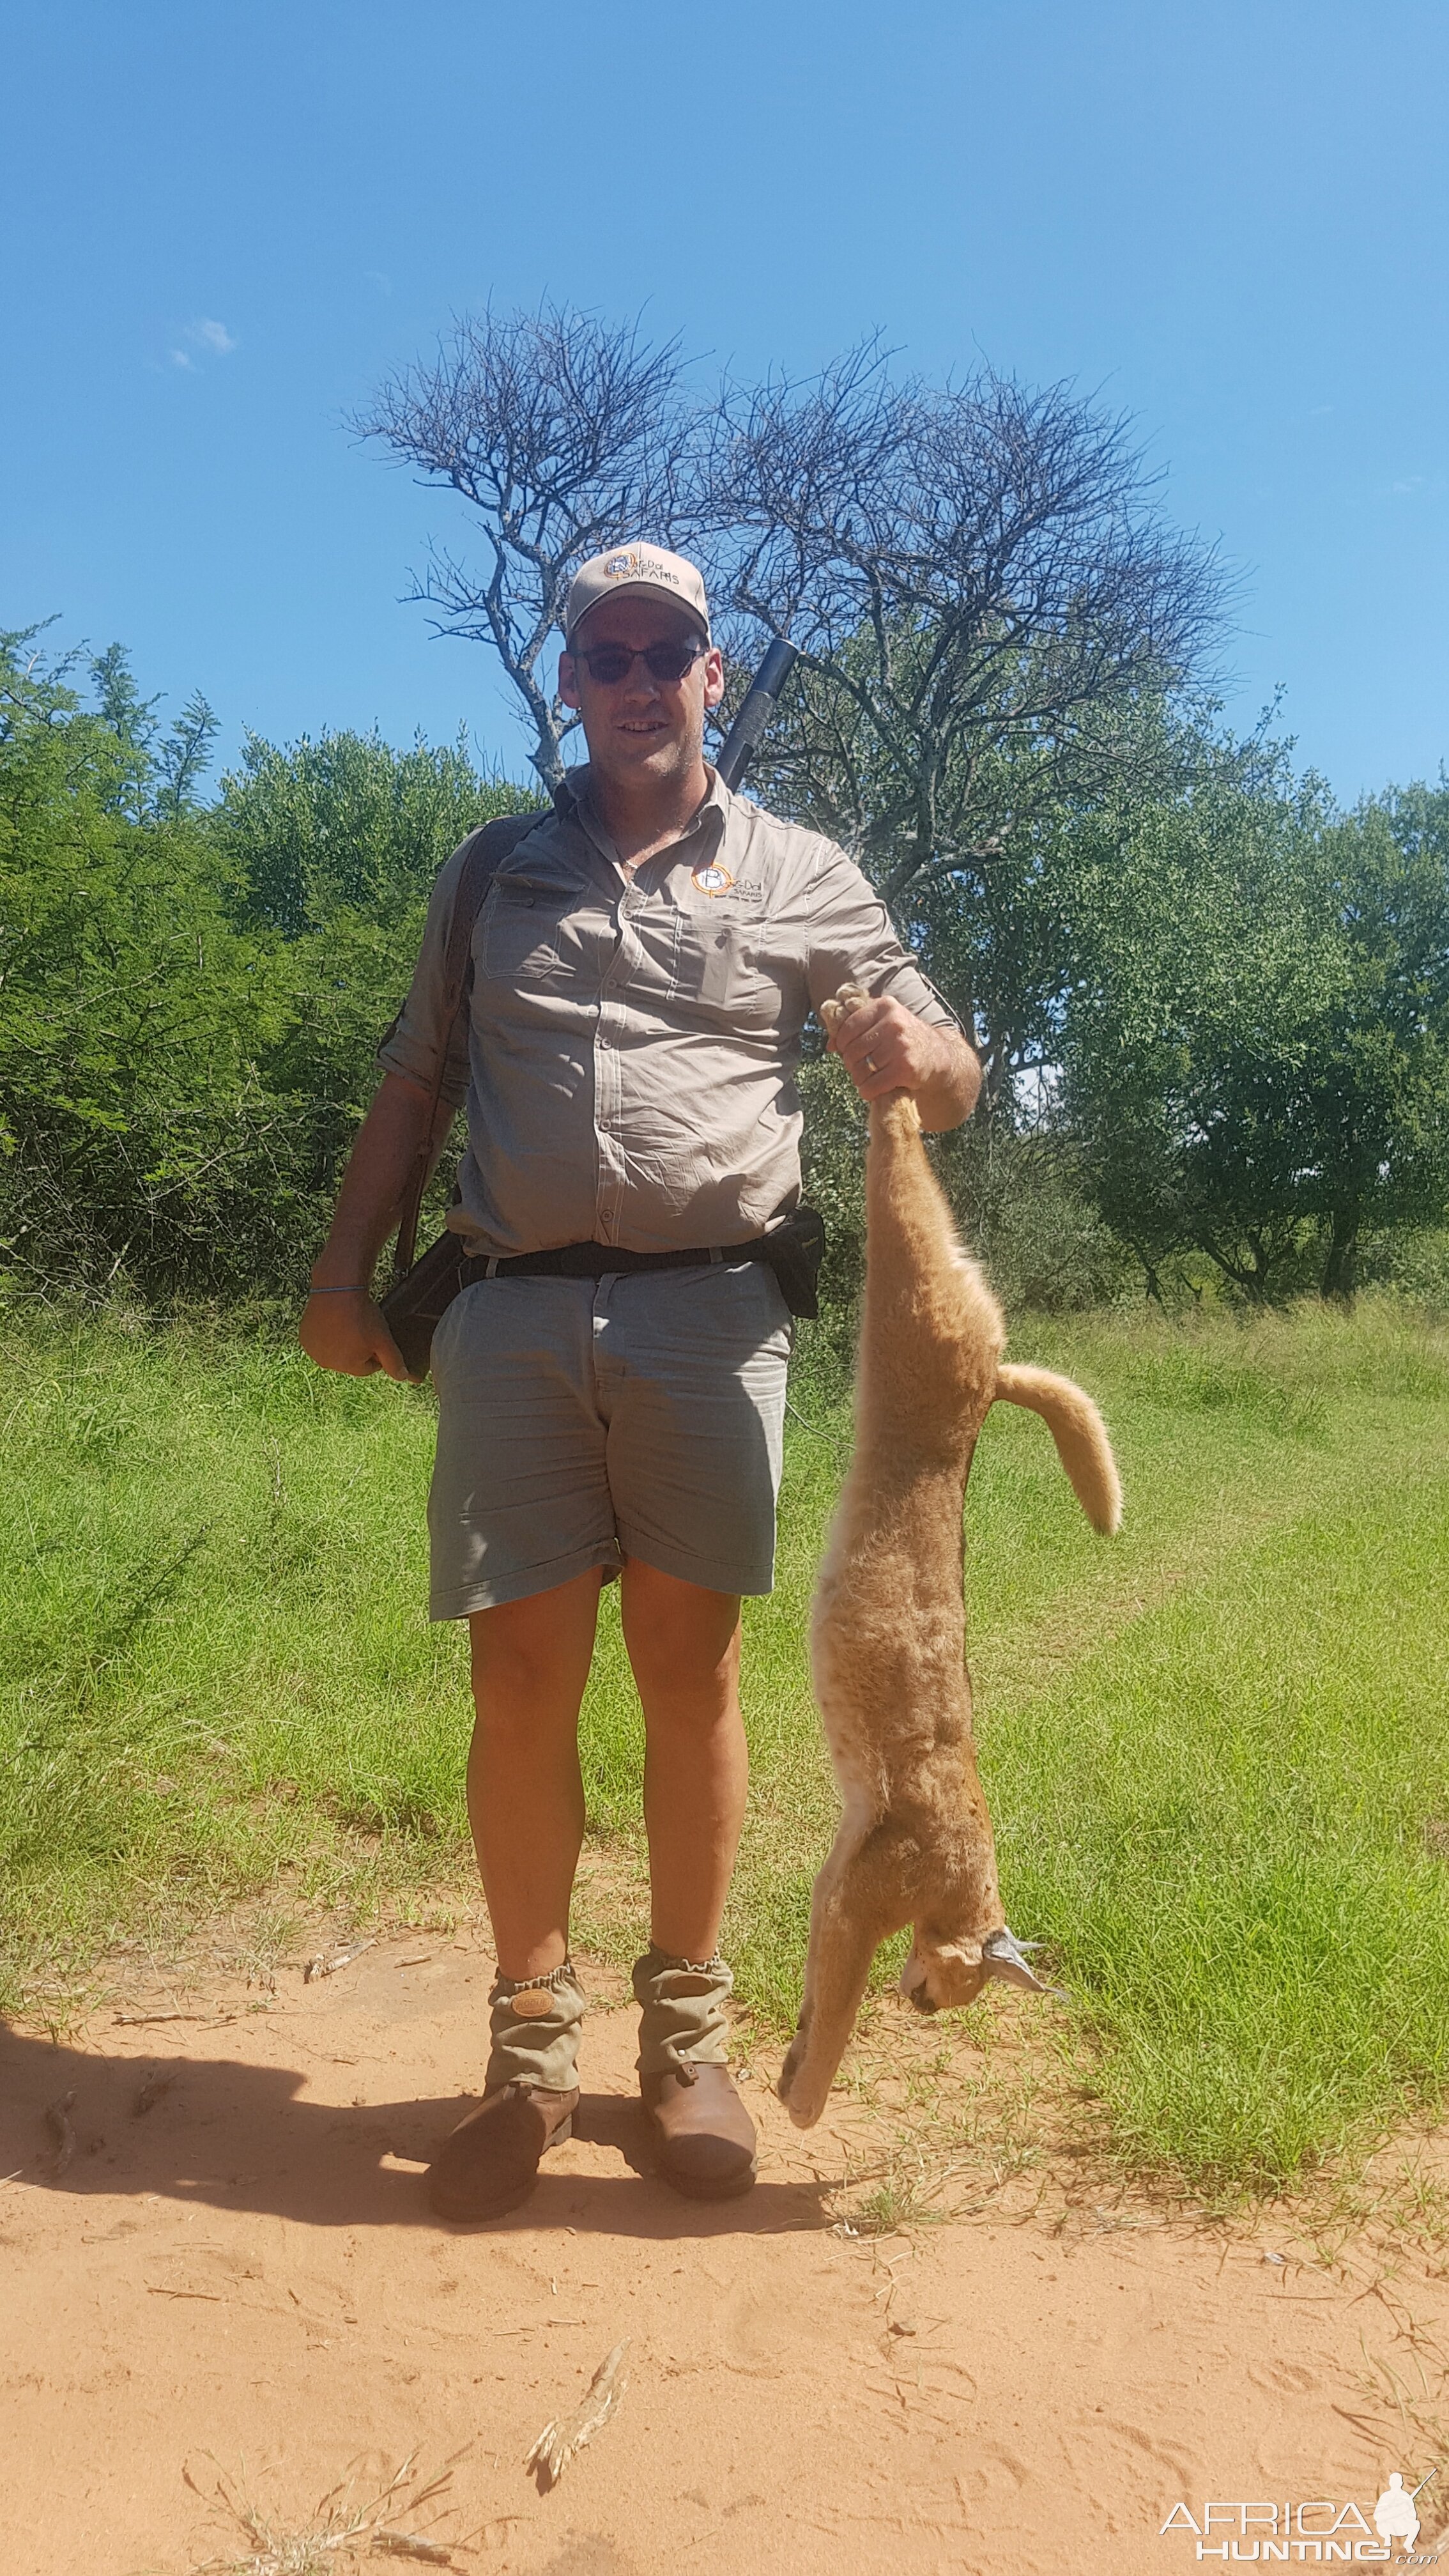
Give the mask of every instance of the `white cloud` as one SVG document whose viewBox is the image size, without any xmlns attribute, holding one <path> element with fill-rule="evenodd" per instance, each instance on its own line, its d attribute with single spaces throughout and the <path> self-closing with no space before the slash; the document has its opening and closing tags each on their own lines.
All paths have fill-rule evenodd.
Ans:
<svg viewBox="0 0 1449 2576">
<path fill-rule="evenodd" d="M 213 317 L 198 317 L 182 328 L 179 343 L 168 348 L 167 357 L 172 367 L 185 372 L 197 372 L 203 362 L 228 357 L 239 347 L 238 339 L 223 322 Z"/>
</svg>

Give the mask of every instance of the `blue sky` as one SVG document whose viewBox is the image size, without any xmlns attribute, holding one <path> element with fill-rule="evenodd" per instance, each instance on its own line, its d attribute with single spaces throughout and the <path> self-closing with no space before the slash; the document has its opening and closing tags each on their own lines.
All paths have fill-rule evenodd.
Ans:
<svg viewBox="0 0 1449 2576">
<path fill-rule="evenodd" d="M 277 740 L 342 724 L 473 740 L 516 770 L 519 739 L 482 647 L 429 638 L 424 612 L 399 598 L 431 535 L 460 537 L 464 513 L 350 442 L 341 421 L 386 371 L 431 347 L 457 311 L 552 296 L 682 334 L 704 370 L 810 369 L 878 325 L 912 366 L 937 377 L 982 355 L 1029 380 L 1068 378 L 1135 416 L 1175 519 L 1220 541 L 1243 581 L 1229 654 L 1231 715 L 1246 724 L 1281 683 L 1285 726 L 1341 795 L 1436 772 L 1448 751 L 1449 526 L 1446 133 L 1449 8 L 1433 0 L 898 0 L 890 11 L 841 0 L 615 10 L 560 0 L 536 17 L 489 0 L 27 0 L 0 0 L 6 210 L 0 345 L 0 625 L 58 615 L 57 637 L 126 641 L 146 689 L 207 691 L 232 752 L 248 724 Z"/>
</svg>

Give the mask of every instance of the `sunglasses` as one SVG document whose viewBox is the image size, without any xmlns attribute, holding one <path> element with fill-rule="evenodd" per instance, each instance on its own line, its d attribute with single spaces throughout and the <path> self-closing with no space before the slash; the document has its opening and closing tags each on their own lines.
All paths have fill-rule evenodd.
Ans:
<svg viewBox="0 0 1449 2576">
<path fill-rule="evenodd" d="M 643 661 L 655 683 L 667 684 L 680 682 L 695 662 L 711 648 L 702 641 L 688 642 L 662 641 L 636 652 L 616 643 L 606 643 L 590 648 L 570 647 L 573 659 L 586 665 L 593 683 L 611 688 L 623 682 L 636 661 Z"/>
</svg>

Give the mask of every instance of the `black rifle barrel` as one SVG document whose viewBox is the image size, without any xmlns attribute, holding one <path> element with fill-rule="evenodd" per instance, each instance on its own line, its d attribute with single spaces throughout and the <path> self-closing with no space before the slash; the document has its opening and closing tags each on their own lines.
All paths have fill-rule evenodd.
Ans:
<svg viewBox="0 0 1449 2576">
<path fill-rule="evenodd" d="M 775 712 L 777 699 L 797 660 L 797 648 L 778 638 L 769 648 L 713 765 L 722 783 L 729 789 L 737 787 Z"/>
</svg>

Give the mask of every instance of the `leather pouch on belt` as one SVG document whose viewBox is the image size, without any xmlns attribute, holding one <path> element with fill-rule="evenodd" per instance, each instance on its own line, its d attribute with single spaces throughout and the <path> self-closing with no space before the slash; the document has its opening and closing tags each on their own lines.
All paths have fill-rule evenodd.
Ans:
<svg viewBox="0 0 1449 2576">
<path fill-rule="evenodd" d="M 825 1248 L 825 1227 L 819 1212 L 807 1204 L 800 1207 L 793 1216 L 764 1236 L 762 1257 L 773 1271 L 792 1316 L 811 1320 L 818 1319 L 818 1279 Z"/>
</svg>

